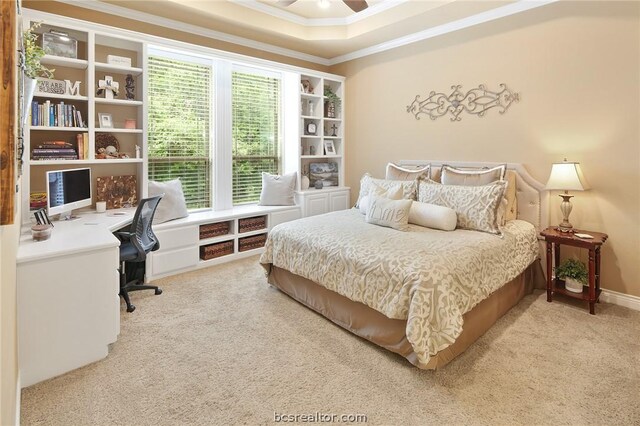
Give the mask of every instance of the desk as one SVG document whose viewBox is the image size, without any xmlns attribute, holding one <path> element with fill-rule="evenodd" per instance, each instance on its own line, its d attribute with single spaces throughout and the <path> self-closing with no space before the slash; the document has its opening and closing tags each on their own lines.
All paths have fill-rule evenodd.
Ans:
<svg viewBox="0 0 640 426">
<path fill-rule="evenodd" d="M 109 344 L 115 342 L 119 333 L 120 322 L 119 277 L 119 241 L 112 232 L 131 223 L 135 209 L 124 209 L 98 213 L 94 211 L 81 212 L 77 220 L 54 222 L 51 239 L 35 243 L 31 238 L 30 224 L 23 226 L 17 257 L 18 354 L 22 388 L 28 386 L 107 357 Z"/>
</svg>

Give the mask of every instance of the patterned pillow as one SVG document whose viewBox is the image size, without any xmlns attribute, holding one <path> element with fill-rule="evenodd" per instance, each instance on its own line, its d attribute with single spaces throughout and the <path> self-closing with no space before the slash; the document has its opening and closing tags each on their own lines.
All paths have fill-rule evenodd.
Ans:
<svg viewBox="0 0 640 426">
<path fill-rule="evenodd" d="M 360 201 L 364 196 L 369 195 L 372 183 L 377 185 L 387 190 L 390 189 L 396 185 L 400 185 L 402 188 L 402 199 L 416 200 L 417 185 L 416 181 L 397 181 L 373 178 L 370 174 L 366 173 L 361 179 L 360 184 L 360 193 L 355 207 L 359 207 Z"/>
<path fill-rule="evenodd" d="M 369 194 L 361 198 L 358 207 L 361 214 L 366 214 L 369 207 L 370 201 L 375 196 L 383 197 L 394 200 L 399 200 L 403 198 L 402 196 L 403 194 L 401 185 L 399 183 L 393 186 L 388 190 L 377 185 L 373 183 L 371 183 Z"/>
<path fill-rule="evenodd" d="M 408 231 L 408 222 L 410 209 L 413 202 L 412 200 L 393 200 L 383 197 L 372 196 L 365 218 L 365 222 L 377 225 L 391 228 L 402 231 Z"/>
<path fill-rule="evenodd" d="M 498 181 L 488 185 L 477 186 L 443 185 L 433 181 L 419 181 L 418 201 L 449 207 L 457 212 L 457 227 L 461 228 L 481 231 L 501 235 L 498 211 L 507 185 L 506 181 Z"/>
<path fill-rule="evenodd" d="M 386 174 L 385 178 L 388 180 L 406 181 L 410 181 L 415 180 L 419 178 L 430 178 L 430 165 L 415 167 L 417 168 L 407 168 L 398 166 L 393 163 L 388 163 L 386 169 Z"/>
</svg>

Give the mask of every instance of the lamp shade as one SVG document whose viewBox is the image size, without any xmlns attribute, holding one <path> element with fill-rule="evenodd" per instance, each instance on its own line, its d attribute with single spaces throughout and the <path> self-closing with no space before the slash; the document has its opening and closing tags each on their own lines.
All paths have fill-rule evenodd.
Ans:
<svg viewBox="0 0 640 426">
<path fill-rule="evenodd" d="M 573 162 L 569 162 L 565 161 L 561 163 L 554 163 L 547 183 L 545 189 L 550 190 L 561 190 L 565 191 L 569 190 L 576 191 L 581 191 L 589 189 L 589 187 L 582 173 L 579 163 Z"/>
</svg>

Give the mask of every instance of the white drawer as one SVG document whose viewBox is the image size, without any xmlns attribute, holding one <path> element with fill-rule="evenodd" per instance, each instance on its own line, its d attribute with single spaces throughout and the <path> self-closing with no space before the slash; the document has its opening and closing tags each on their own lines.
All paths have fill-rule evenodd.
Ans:
<svg viewBox="0 0 640 426">
<path fill-rule="evenodd" d="M 198 245 L 192 245 L 192 246 L 175 250 L 167 251 L 158 251 L 153 253 L 152 258 L 152 275 L 159 275 L 174 271 L 192 267 L 197 265 L 199 256 L 199 249 Z"/>
<path fill-rule="evenodd" d="M 198 244 L 199 233 L 198 226 L 191 226 L 187 227 L 184 227 L 166 230 L 154 231 L 159 240 L 160 244 L 159 252 L 165 252 L 165 251 L 188 246 L 194 246 Z"/>
</svg>

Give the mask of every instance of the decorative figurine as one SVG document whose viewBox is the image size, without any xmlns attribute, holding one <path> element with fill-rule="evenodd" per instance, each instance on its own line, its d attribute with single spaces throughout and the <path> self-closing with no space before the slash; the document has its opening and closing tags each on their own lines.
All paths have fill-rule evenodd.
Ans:
<svg viewBox="0 0 640 426">
<path fill-rule="evenodd" d="M 135 82 L 132 75 L 127 73 L 126 80 L 125 88 L 126 92 L 126 99 L 129 100 L 134 100 L 135 98 Z"/>
<path fill-rule="evenodd" d="M 114 99 L 114 96 L 118 96 L 119 90 L 119 83 L 113 81 L 113 76 L 105 76 L 103 80 L 99 80 L 97 93 L 98 97 L 104 93 L 105 99 Z"/>
</svg>

